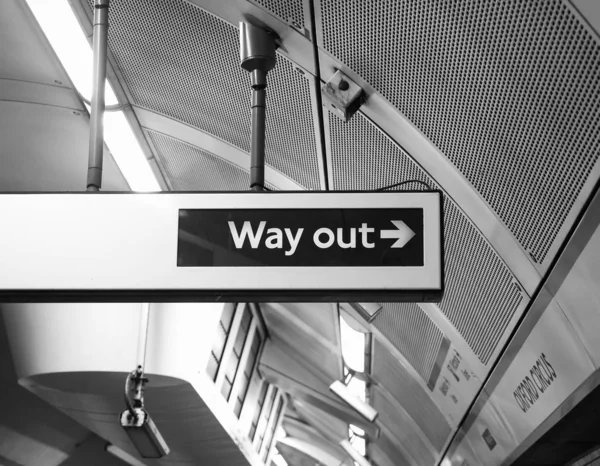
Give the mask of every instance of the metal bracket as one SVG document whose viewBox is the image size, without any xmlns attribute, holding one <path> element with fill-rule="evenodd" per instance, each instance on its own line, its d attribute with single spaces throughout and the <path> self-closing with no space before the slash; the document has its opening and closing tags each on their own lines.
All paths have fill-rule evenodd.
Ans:
<svg viewBox="0 0 600 466">
<path fill-rule="evenodd" d="M 340 71 L 338 70 L 321 88 L 323 105 L 346 123 L 358 110 L 366 100 L 366 95 L 360 86 Z"/>
</svg>

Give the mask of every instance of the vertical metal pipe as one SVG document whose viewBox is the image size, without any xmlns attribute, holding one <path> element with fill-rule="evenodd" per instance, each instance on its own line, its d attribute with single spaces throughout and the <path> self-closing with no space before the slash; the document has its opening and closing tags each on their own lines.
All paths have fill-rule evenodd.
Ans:
<svg viewBox="0 0 600 466">
<path fill-rule="evenodd" d="M 251 181 L 250 188 L 255 191 L 264 191 L 265 142 L 266 106 L 266 89 L 264 88 L 254 88 L 252 94 L 252 130 L 251 153 L 251 164 L 250 168 L 251 174 Z"/>
<path fill-rule="evenodd" d="M 94 5 L 93 48 L 93 91 L 91 104 L 88 174 L 87 175 L 87 191 L 99 191 L 101 187 L 103 158 L 104 134 L 103 116 L 105 108 L 105 86 L 107 58 L 108 17 L 109 7 L 109 0 L 95 0 Z"/>
<path fill-rule="evenodd" d="M 145 370 L 145 367 L 148 336 L 149 320 L 150 303 L 142 303 L 141 308 L 139 328 L 138 335 L 138 344 L 137 365 L 142 366 L 142 370 Z"/>
</svg>

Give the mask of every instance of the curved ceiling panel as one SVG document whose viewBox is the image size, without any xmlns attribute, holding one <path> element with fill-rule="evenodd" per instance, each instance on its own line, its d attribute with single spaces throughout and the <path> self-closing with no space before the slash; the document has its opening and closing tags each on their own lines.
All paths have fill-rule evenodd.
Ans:
<svg viewBox="0 0 600 466">
<path fill-rule="evenodd" d="M 3 191 L 80 191 L 85 189 L 88 163 L 89 120 L 84 111 L 50 105 L 4 101 L 0 101 L 0 181 Z M 105 150 L 103 174 L 103 191 L 129 191 L 128 186 L 112 156 Z"/>
<path fill-rule="evenodd" d="M 524 295 L 517 285 L 513 275 L 479 232 L 449 198 L 444 197 L 445 271 L 446 289 L 444 298 L 439 307 L 460 333 L 481 361 L 487 365 L 506 331 L 511 320 L 525 305 Z M 418 180 L 436 189 L 435 184 L 405 152 L 362 115 L 357 113 L 349 122 L 345 123 L 330 114 L 328 121 L 330 163 L 333 189 L 341 190 L 370 190 L 403 181 Z M 423 189 L 418 183 L 408 183 L 403 189 Z"/>
<path fill-rule="evenodd" d="M 376 388 L 372 390 L 371 397 L 372 404 L 379 412 L 379 424 L 383 426 L 379 438 L 368 443 L 368 452 L 376 451 L 383 454 L 394 462 L 394 465 L 411 465 L 415 466 L 434 465 L 436 456 L 431 446 L 426 444 L 421 437 L 411 425 L 403 421 L 402 417 L 398 415 L 397 409 L 391 401 Z"/>
<path fill-rule="evenodd" d="M 305 4 L 307 3 L 302 0 L 249 0 L 252 2 L 262 7 L 281 20 L 287 23 L 302 32 L 309 26 L 308 22 L 306 20 L 306 14 Z"/>
<path fill-rule="evenodd" d="M 373 344 L 372 373 L 378 384 L 394 398 L 420 428 L 423 433 L 427 436 L 434 447 L 439 452 L 450 434 L 451 428 L 443 414 L 430 397 L 429 393 L 418 383 L 414 379 L 389 351 L 388 351 L 375 339 Z"/>
<path fill-rule="evenodd" d="M 319 45 L 366 80 L 435 144 L 467 178 L 506 224 L 535 262 L 547 264 L 551 259 L 547 255 L 600 153 L 600 76 L 597 71 L 600 61 L 600 47 L 561 0 L 489 2 L 439 2 L 435 1 L 401 2 L 391 0 L 376 2 L 321 0 L 319 5 L 321 41 Z"/>
<path fill-rule="evenodd" d="M 327 388 L 331 382 L 342 377 L 342 365 L 341 350 L 336 320 L 337 314 L 330 305 L 316 304 L 288 304 L 262 303 L 260 307 L 271 337 L 275 341 L 291 349 L 298 359 L 315 374 L 323 379 L 323 391 L 325 395 L 331 396 Z M 317 389 L 322 387 L 313 387 Z"/>
<path fill-rule="evenodd" d="M 172 189 L 179 191 L 226 191 L 237 190 L 242 191 L 247 190 L 250 183 L 250 177 L 248 172 L 214 154 L 176 139 L 154 131 L 146 130 L 145 133 L 155 149 L 158 158 L 171 184 Z M 266 187 L 272 190 L 275 188 L 266 183 Z"/>
<path fill-rule="evenodd" d="M 442 332 L 420 307 L 414 303 L 383 303 L 382 308 L 373 321 L 373 325 L 398 349 L 421 376 L 426 384 L 428 381 L 443 338 Z"/>
<path fill-rule="evenodd" d="M 121 0 L 112 0 L 110 13 L 109 46 L 131 96 L 133 104 L 173 118 L 211 134 L 249 153 L 251 140 L 250 111 L 251 90 L 248 73 L 241 69 L 239 62 L 239 34 L 237 28 L 200 8 L 182 0 L 159 1 L 153 0 L 145 2 L 143 9 L 134 3 Z M 297 68 L 286 58 L 278 54 L 278 64 L 269 74 L 269 86 L 267 90 L 267 108 L 266 162 L 308 189 L 321 189 L 319 170 L 320 157 L 315 130 L 313 100 L 311 93 L 313 84 L 304 71 Z"/>
</svg>

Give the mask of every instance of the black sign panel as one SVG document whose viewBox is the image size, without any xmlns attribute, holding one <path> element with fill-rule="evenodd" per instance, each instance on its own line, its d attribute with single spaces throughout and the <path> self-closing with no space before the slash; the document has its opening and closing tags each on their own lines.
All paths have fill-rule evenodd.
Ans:
<svg viewBox="0 0 600 466">
<path fill-rule="evenodd" d="M 216 209 L 179 209 L 179 218 L 177 266 L 184 267 L 331 267 L 337 266 L 350 267 L 376 266 L 381 267 L 417 267 L 424 266 L 423 208 L 390 208 L 386 209 L 238 209 L 234 210 Z"/>
</svg>

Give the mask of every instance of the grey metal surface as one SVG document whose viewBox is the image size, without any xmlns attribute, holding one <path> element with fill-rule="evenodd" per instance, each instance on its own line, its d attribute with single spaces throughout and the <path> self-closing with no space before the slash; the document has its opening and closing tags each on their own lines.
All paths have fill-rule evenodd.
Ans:
<svg viewBox="0 0 600 466">
<path fill-rule="evenodd" d="M 142 128 L 152 131 L 177 140 L 184 144 L 212 154 L 218 154 L 218 157 L 247 173 L 250 163 L 249 154 L 238 148 L 212 135 L 190 126 L 157 113 L 138 107 L 133 107 L 138 121 Z M 267 165 L 265 168 L 266 186 L 273 188 L 275 185 L 278 189 L 292 191 L 303 191 L 302 187 L 282 173 Z M 173 186 L 175 180 L 171 180 L 169 185 Z"/>
<path fill-rule="evenodd" d="M 109 46 L 135 105 L 161 113 L 212 134 L 248 152 L 250 148 L 250 96 L 249 77 L 239 64 L 239 34 L 237 28 L 215 16 L 183 0 L 149 1 L 141 8 L 130 2 L 114 0 L 111 4 L 111 27 L 109 31 Z M 320 188 L 318 152 L 314 127 L 310 79 L 297 71 L 289 60 L 278 53 L 278 62 L 274 70 L 270 72 L 267 94 L 267 113 L 266 162 L 307 188 L 316 189 Z"/>
<path fill-rule="evenodd" d="M 374 326 L 381 331 L 406 358 L 421 376 L 425 382 L 428 382 L 430 374 L 436 359 L 439 348 L 444 335 L 419 306 L 413 303 L 383 303 L 380 311 L 373 322 Z"/>
<path fill-rule="evenodd" d="M 441 310 L 447 315 L 464 337 L 484 364 L 488 364 L 490 356 L 497 348 L 498 343 L 507 329 L 508 324 L 524 299 L 521 289 L 515 284 L 513 275 L 472 225 L 451 202 L 445 202 L 445 241 L 447 292 L 439 305 Z"/>
<path fill-rule="evenodd" d="M 405 463 L 415 466 L 434 464 L 436 457 L 436 453 L 431 446 L 427 445 L 411 425 L 399 415 L 397 407 L 390 400 L 387 396 L 383 394 L 379 388 L 375 387 L 372 391 L 371 403 L 380 412 L 378 423 L 381 427 L 380 437 L 373 441 L 374 447 L 393 461 L 397 460 L 401 464 Z"/>
<path fill-rule="evenodd" d="M 220 191 L 237 190 L 241 191 L 248 190 L 250 185 L 249 173 L 228 162 L 216 155 L 185 143 L 179 140 L 154 131 L 146 130 L 146 134 L 154 147 L 158 158 L 174 189 L 180 191 Z"/>
<path fill-rule="evenodd" d="M 386 391 L 390 393 L 420 428 L 435 448 L 439 452 L 450 434 L 451 428 L 441 411 L 431 399 L 429 395 L 421 385 L 417 384 L 404 368 L 378 341 L 374 339 L 372 362 L 372 374 L 374 378 Z M 389 417 L 392 413 L 386 412 Z"/>
<path fill-rule="evenodd" d="M 326 386 L 342 376 L 341 348 L 339 338 L 339 325 L 337 321 L 337 315 L 332 306 L 321 304 L 261 304 L 261 310 L 271 337 L 283 343 L 295 351 L 318 374 L 326 375 L 328 379 L 323 381 Z"/>
<path fill-rule="evenodd" d="M 600 78 L 596 70 L 600 59 L 600 46 L 560 0 L 527 2 L 479 3 L 402 2 L 386 1 L 373 3 L 353 1 L 323 0 L 320 4 L 322 48 L 360 75 L 411 121 L 458 167 L 509 227 L 537 263 L 548 263 L 546 256 L 598 157 Z"/>
<path fill-rule="evenodd" d="M 303 0 L 248 0 L 262 7 L 281 20 L 289 24 L 295 28 L 303 32 L 308 25 L 305 21 L 307 2 Z"/>
<path fill-rule="evenodd" d="M 507 330 L 507 326 L 524 299 L 523 293 L 514 283 L 514 276 L 471 223 L 449 198 L 444 198 L 445 267 L 446 293 L 439 307 L 460 333 L 481 361 L 487 365 L 498 343 Z M 334 189 L 372 190 L 403 181 L 418 180 L 424 182 L 432 188 L 437 188 L 436 184 L 418 167 L 406 153 L 362 115 L 358 114 L 346 124 L 331 115 L 328 121 L 330 148 L 328 154 L 333 170 L 331 176 Z M 410 183 L 395 189 L 426 189 L 419 183 Z"/>
</svg>

